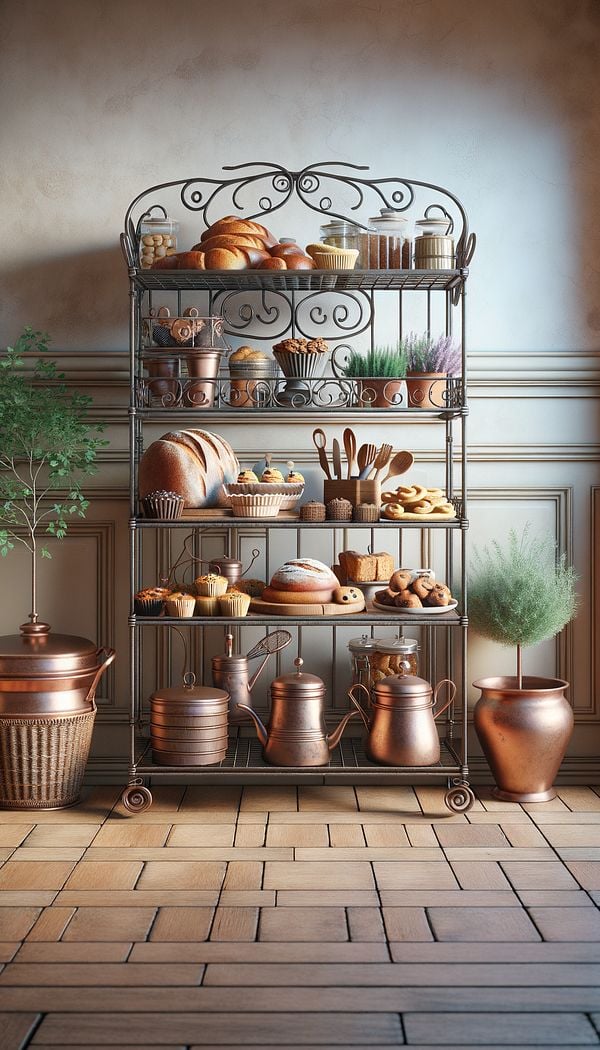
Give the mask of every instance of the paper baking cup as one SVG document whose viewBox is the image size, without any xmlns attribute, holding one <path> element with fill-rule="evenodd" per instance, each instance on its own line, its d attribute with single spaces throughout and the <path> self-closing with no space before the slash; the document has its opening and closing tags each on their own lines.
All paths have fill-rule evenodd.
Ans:
<svg viewBox="0 0 600 1050">
<path fill-rule="evenodd" d="M 219 615 L 219 598 L 206 595 L 200 595 L 196 597 L 196 607 L 195 614 L 198 616 L 215 616 Z"/>
<path fill-rule="evenodd" d="M 278 515 L 284 497 L 281 493 L 257 494 L 229 494 L 231 508 L 235 517 L 259 518 L 274 517 Z"/>
<path fill-rule="evenodd" d="M 316 268 L 323 270 L 350 270 L 354 269 L 359 253 L 357 249 L 349 249 L 342 252 L 335 253 L 329 252 L 315 252 L 313 256 L 315 262 Z"/>
<path fill-rule="evenodd" d="M 262 483 L 250 482 L 248 483 L 234 483 L 227 485 L 225 490 L 229 506 L 229 496 L 234 495 L 282 495 L 282 500 L 279 510 L 290 510 L 294 508 L 304 493 L 304 483 Z"/>
<path fill-rule="evenodd" d="M 163 599 L 150 598 L 134 598 L 134 611 L 136 615 L 156 617 L 160 616 L 163 610 L 164 604 Z"/>
<path fill-rule="evenodd" d="M 247 615 L 249 608 L 251 599 L 249 595 L 239 592 L 231 592 L 219 598 L 219 607 L 221 615 L 225 615 L 235 617 L 243 617 Z"/>
<path fill-rule="evenodd" d="M 217 576 L 213 579 L 208 581 L 201 578 L 195 579 L 195 587 L 198 595 L 216 598 L 226 593 L 228 585 L 228 581 L 225 577 Z"/>
<path fill-rule="evenodd" d="M 172 617 L 187 618 L 194 616 L 196 605 L 196 600 L 194 596 L 190 596 L 186 598 L 176 599 L 168 598 L 165 603 L 167 615 Z"/>
<path fill-rule="evenodd" d="M 326 353 L 319 353 L 305 354 L 274 350 L 273 354 L 281 370 L 286 378 L 318 378 L 322 373 L 327 355 Z"/>
<path fill-rule="evenodd" d="M 170 496 L 156 496 L 150 494 L 142 500 L 142 504 L 144 512 L 147 517 L 173 520 L 181 518 L 184 506 L 184 498 L 178 495 Z"/>
</svg>

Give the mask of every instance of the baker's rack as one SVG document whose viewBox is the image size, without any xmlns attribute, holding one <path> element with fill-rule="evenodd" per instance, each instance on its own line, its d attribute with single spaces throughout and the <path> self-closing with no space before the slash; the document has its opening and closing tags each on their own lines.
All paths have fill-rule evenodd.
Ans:
<svg viewBox="0 0 600 1050">
<path fill-rule="evenodd" d="M 128 785 L 122 799 L 129 812 L 141 812 L 151 804 L 150 778 L 262 781 L 266 776 L 318 783 L 377 781 L 447 781 L 446 805 L 457 813 L 470 808 L 474 797 L 469 785 L 467 737 L 467 591 L 466 580 L 467 506 L 467 414 L 466 281 L 475 244 L 462 203 L 452 193 L 434 184 L 399 178 L 368 179 L 366 167 L 334 163 L 313 165 L 295 172 L 273 164 L 253 163 L 223 168 L 231 175 L 222 179 L 197 178 L 161 184 L 140 192 L 128 208 L 121 240 L 130 281 L 130 579 L 132 603 L 130 617 L 130 756 Z M 165 767 L 152 764 L 143 691 L 143 654 L 146 634 L 176 626 L 190 628 L 190 638 L 204 637 L 205 629 L 223 625 L 223 631 L 274 624 L 274 619 L 251 613 L 240 621 L 195 617 L 190 620 L 135 616 L 132 596 L 143 586 L 143 537 L 153 534 L 160 547 L 169 548 L 179 529 L 194 529 L 201 554 L 203 533 L 223 532 L 235 543 L 239 529 L 263 532 L 266 554 L 266 579 L 276 566 L 268 565 L 272 530 L 296 533 L 295 556 L 300 555 L 301 533 L 327 529 L 334 551 L 342 547 L 345 528 L 364 530 L 373 550 L 376 531 L 385 530 L 386 547 L 396 546 L 397 564 L 402 564 L 403 534 L 419 541 L 423 560 L 433 544 L 443 548 L 445 576 L 460 593 L 459 609 L 431 618 L 425 613 L 410 616 L 374 610 L 343 617 L 343 626 L 375 632 L 379 627 L 422 628 L 426 656 L 425 677 L 432 678 L 441 645 L 447 674 L 459 673 L 457 697 L 446 714 L 440 764 L 429 767 L 385 767 L 368 762 L 360 738 L 343 738 L 326 768 L 275 768 L 263 762 L 259 743 L 242 730 L 234 730 L 226 758 L 218 767 Z M 445 489 L 457 509 L 456 519 L 429 523 L 380 521 L 376 524 L 306 523 L 282 516 L 270 522 L 230 518 L 223 511 L 188 513 L 184 520 L 158 521 L 140 516 L 137 483 L 145 426 L 160 422 L 213 428 L 216 423 L 247 422 L 246 412 L 236 406 L 226 373 L 216 378 L 212 407 L 189 403 L 184 379 L 167 397 L 155 395 L 144 369 L 141 334 L 144 311 L 151 311 L 158 292 L 169 294 L 179 316 L 189 295 L 200 295 L 204 315 L 223 314 L 227 335 L 273 343 L 284 336 L 321 335 L 342 350 L 358 335 L 372 347 L 376 340 L 376 302 L 382 294 L 394 296 L 398 338 L 406 329 L 407 301 L 414 293 L 424 301 L 426 330 L 431 332 L 435 317 L 447 335 L 456 334 L 462 347 L 462 376 L 448 381 L 442 407 L 413 408 L 395 394 L 383 408 L 357 401 L 352 383 L 334 375 L 303 381 L 299 397 L 291 401 L 282 395 L 285 379 L 263 379 L 263 395 L 252 410 L 266 420 L 328 421 L 393 423 L 438 422 L 444 427 Z M 207 225 L 226 213 L 262 219 L 286 206 L 302 204 L 305 222 L 312 212 L 364 226 L 353 213 L 386 206 L 401 214 L 414 207 L 435 208 L 453 220 L 456 231 L 456 268 L 449 270 L 260 271 L 143 270 L 138 263 L 138 235 L 140 219 L 157 203 L 173 214 L 176 207 Z M 315 617 L 284 617 L 276 622 L 298 630 L 297 647 L 301 649 L 303 630 L 316 627 Z M 318 617 L 318 627 L 332 627 L 334 646 L 340 619 Z M 334 662 L 332 693 L 336 696 Z"/>
</svg>

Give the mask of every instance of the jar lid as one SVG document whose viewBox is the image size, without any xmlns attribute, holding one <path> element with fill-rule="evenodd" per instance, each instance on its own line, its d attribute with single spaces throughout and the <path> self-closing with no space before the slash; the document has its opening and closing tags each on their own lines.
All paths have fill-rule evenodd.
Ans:
<svg viewBox="0 0 600 1050">
<path fill-rule="evenodd" d="M 418 641 L 412 638 L 400 637 L 389 637 L 377 639 L 376 651 L 387 654 L 409 654 L 417 652 L 418 648 Z"/>
<path fill-rule="evenodd" d="M 431 697 L 433 691 L 431 685 L 427 680 L 411 675 L 390 675 L 377 682 L 374 687 L 377 701 L 385 703 L 386 699 L 389 703 L 403 699 L 422 700 Z"/>
<path fill-rule="evenodd" d="M 204 686 L 184 685 L 174 687 L 170 687 L 158 690 L 151 696 L 151 700 L 162 701 L 185 701 L 197 703 L 206 703 L 227 701 L 229 696 L 227 692 L 217 688 Z"/>
<path fill-rule="evenodd" d="M 386 208 L 381 208 L 379 216 L 370 217 L 368 221 L 377 230 L 393 232 L 397 234 L 402 234 L 408 221 L 406 217 L 397 213 L 394 209 Z"/>
<path fill-rule="evenodd" d="M 422 230 L 424 235 L 445 235 L 449 234 L 452 226 L 452 221 L 447 218 L 423 218 L 415 222 L 415 226 Z"/>
<path fill-rule="evenodd" d="M 322 232 L 327 234 L 344 233 L 355 233 L 360 231 L 362 228 L 346 220 L 339 219 L 323 225 L 320 228 Z"/>
<path fill-rule="evenodd" d="M 347 646 L 350 651 L 358 653 L 363 652 L 370 652 L 375 651 L 379 639 L 371 637 L 364 633 L 362 636 L 350 639 Z"/>
<path fill-rule="evenodd" d="M 324 695 L 325 689 L 325 684 L 318 676 L 307 673 L 302 673 L 300 669 L 304 661 L 299 657 L 294 662 L 297 669 L 296 673 L 285 674 L 274 679 L 271 683 L 271 698 L 278 698 L 283 697 L 290 698 L 305 698 Z"/>
</svg>

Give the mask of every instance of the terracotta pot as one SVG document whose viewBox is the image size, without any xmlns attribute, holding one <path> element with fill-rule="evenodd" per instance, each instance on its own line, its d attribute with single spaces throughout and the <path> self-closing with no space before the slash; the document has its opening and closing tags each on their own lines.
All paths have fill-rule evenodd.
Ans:
<svg viewBox="0 0 600 1050">
<path fill-rule="evenodd" d="M 572 709 L 564 694 L 569 684 L 562 680 L 528 676 L 522 678 L 522 689 L 518 688 L 517 679 L 512 675 L 478 680 L 472 684 L 482 693 L 474 711 L 474 723 L 478 737 L 497 784 L 494 794 L 500 799 L 517 802 L 542 802 L 555 798 L 556 792 L 552 785 L 565 753 L 572 732 L 574 720 Z"/>
<path fill-rule="evenodd" d="M 442 408 L 447 406 L 447 375 L 443 373 L 415 373 L 407 372 L 406 381 L 409 407 L 425 408 L 438 407 Z"/>
<path fill-rule="evenodd" d="M 403 390 L 404 380 L 397 378 L 366 378 L 357 381 L 360 407 L 389 408 L 399 407 L 403 400 Z"/>
</svg>

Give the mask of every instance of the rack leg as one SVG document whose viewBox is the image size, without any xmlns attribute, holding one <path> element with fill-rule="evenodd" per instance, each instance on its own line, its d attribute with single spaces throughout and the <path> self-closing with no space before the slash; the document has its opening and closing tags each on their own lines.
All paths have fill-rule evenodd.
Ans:
<svg viewBox="0 0 600 1050">
<path fill-rule="evenodd" d="M 462 813 L 468 811 L 472 806 L 475 800 L 474 793 L 465 779 L 460 781 L 453 781 L 445 795 L 444 801 L 448 809 L 456 813 Z"/>
<path fill-rule="evenodd" d="M 122 791 L 121 800 L 126 810 L 133 814 L 141 813 L 146 810 L 151 806 L 153 799 L 150 790 L 146 787 L 139 780 L 129 785 Z"/>
</svg>

